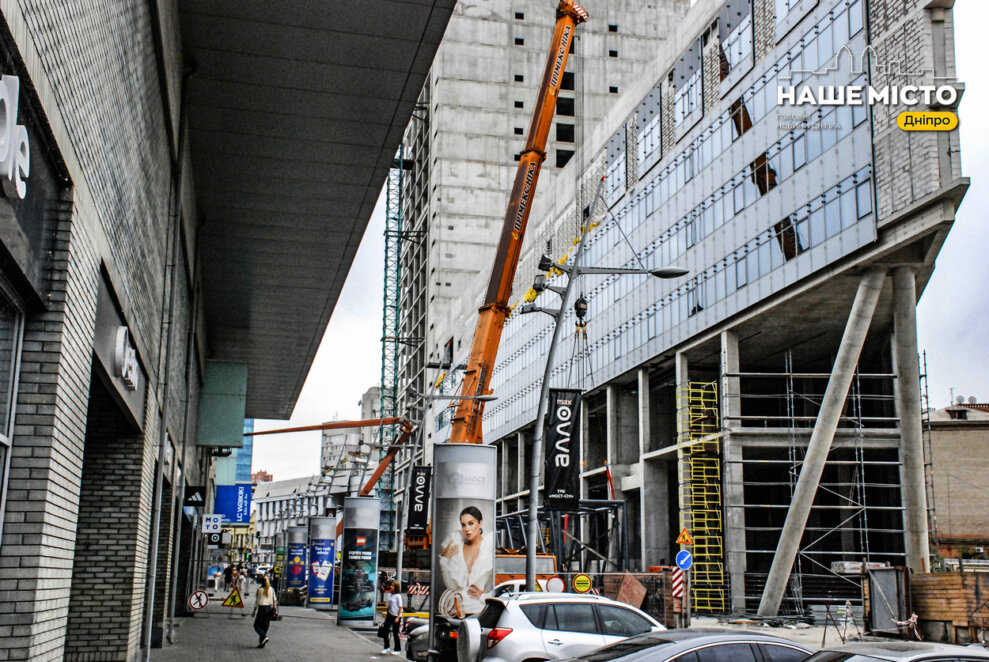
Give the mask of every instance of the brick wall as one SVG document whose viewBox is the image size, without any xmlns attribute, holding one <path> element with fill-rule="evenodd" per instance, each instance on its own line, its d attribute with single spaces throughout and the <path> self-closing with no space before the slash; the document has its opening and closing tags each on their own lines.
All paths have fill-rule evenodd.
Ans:
<svg viewBox="0 0 989 662">
<path fill-rule="evenodd" d="M 754 36 L 754 54 L 757 62 L 772 52 L 776 46 L 774 4 L 774 0 L 753 0 Z"/>
<path fill-rule="evenodd" d="M 149 12 L 150 3 L 91 3 L 83 12 L 75 3 L 54 3 L 49 0 L 21 0 L 18 4 L 26 26 L 34 42 L 60 112 L 64 117 L 66 130 L 98 212 L 98 222 L 106 236 L 111 259 L 121 267 L 122 293 L 135 310 L 128 317 L 143 361 L 155 371 L 159 344 L 162 278 L 164 273 L 170 167 Z"/>
<path fill-rule="evenodd" d="M 0 549 L 0 659 L 61 660 L 133 659 L 138 653 L 144 612 L 160 393 L 148 399 L 142 432 L 131 432 L 124 450 L 102 429 L 91 452 L 84 452 L 90 392 L 96 301 L 102 267 L 108 271 L 153 393 L 161 365 L 162 307 L 168 240 L 169 154 L 149 10 L 147 3 L 90 3 L 84 7 L 45 0 L 0 0 L 0 11 L 27 69 L 24 81 L 36 90 L 57 148 L 75 185 L 58 225 L 50 282 L 50 305 L 27 314 L 4 528 Z M 178 315 L 173 336 L 172 395 L 190 393 L 191 430 L 195 430 L 196 379 L 185 379 L 191 279 L 183 272 L 179 282 Z M 94 626 L 86 586 L 100 584 L 99 569 L 121 606 Z M 189 483 L 204 484 L 202 454 L 192 445 L 182 456 Z M 103 482 L 93 477 L 127 468 L 127 492 L 108 499 Z M 169 423 L 178 442 L 184 443 L 186 402 L 181 396 L 173 401 Z M 127 512 L 130 527 L 108 529 L 104 510 L 111 505 Z M 96 539 L 117 553 L 112 561 L 95 558 Z M 169 584 L 167 573 L 159 574 L 157 597 L 164 604 Z M 110 409 L 94 402 L 94 416 Z M 167 508 L 166 537 L 173 521 Z M 66 649 L 66 632 L 74 633 Z M 84 456 L 93 463 L 84 470 Z"/>
<path fill-rule="evenodd" d="M 139 482 L 134 479 L 146 471 L 142 434 L 129 425 L 105 387 L 97 376 L 93 382 L 86 433 L 81 492 L 65 652 L 65 661 L 82 662 L 125 660 L 139 648 L 139 638 L 131 627 L 135 604 L 143 606 L 143 586 L 135 581 L 136 551 L 148 544 L 140 535 L 140 500 L 133 495 Z"/>
<path fill-rule="evenodd" d="M 957 135 L 950 137 L 934 132 L 904 132 L 897 127 L 896 118 L 903 110 L 920 111 L 929 109 L 921 103 L 915 106 L 875 104 L 872 108 L 875 134 L 876 184 L 880 218 L 888 217 L 933 193 L 960 174 L 960 165 L 953 152 L 949 172 L 941 173 L 938 156 L 941 142 L 945 151 L 951 143 L 957 149 Z M 873 66 L 873 85 L 877 87 L 925 84 L 940 84 L 933 79 L 934 63 L 932 45 L 933 38 L 931 13 L 923 10 L 923 4 L 912 0 L 883 0 L 869 2 L 870 40 L 881 68 Z M 954 76 L 954 56 L 949 52 L 944 75 Z M 949 36 L 952 28 L 948 22 L 944 28 Z M 948 37 L 948 50 L 954 52 Z M 925 73 L 919 80 L 915 73 Z"/>
</svg>

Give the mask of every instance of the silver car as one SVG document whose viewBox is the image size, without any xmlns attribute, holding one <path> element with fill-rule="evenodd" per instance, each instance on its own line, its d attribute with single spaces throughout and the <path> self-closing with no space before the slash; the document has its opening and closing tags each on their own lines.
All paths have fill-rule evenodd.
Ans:
<svg viewBox="0 0 989 662">
<path fill-rule="evenodd" d="M 665 627 L 647 614 L 626 604 L 599 596 L 563 593 L 532 592 L 487 599 L 485 608 L 475 617 L 464 619 L 460 624 L 457 641 L 458 662 L 523 662 L 539 660 L 559 660 L 574 657 L 627 637 L 648 632 L 665 631 Z"/>
<path fill-rule="evenodd" d="M 806 662 L 972 662 L 989 660 L 989 650 L 982 645 L 960 646 L 950 644 L 894 641 L 852 643 L 825 649 L 808 658 Z"/>
</svg>

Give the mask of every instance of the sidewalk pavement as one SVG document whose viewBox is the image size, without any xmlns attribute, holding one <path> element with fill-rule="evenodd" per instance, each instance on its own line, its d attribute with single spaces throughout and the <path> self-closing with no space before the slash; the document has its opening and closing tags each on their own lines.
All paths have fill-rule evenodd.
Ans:
<svg viewBox="0 0 989 662">
<path fill-rule="evenodd" d="M 399 661 L 405 658 L 380 653 L 381 643 L 373 631 L 361 634 L 336 625 L 336 612 L 321 612 L 302 607 L 279 607 L 280 620 L 271 622 L 268 634 L 270 640 L 264 649 L 257 649 L 258 638 L 253 629 L 252 613 L 256 584 L 248 588 L 244 609 L 228 608 L 220 606 L 227 594 L 211 593 L 209 605 L 195 616 L 176 619 L 175 643 L 151 651 L 152 662 L 182 662 L 205 659 L 215 662 L 244 662 L 248 660 L 260 660 L 284 662 L 308 662 L 331 659 L 335 662 L 386 662 Z"/>
</svg>

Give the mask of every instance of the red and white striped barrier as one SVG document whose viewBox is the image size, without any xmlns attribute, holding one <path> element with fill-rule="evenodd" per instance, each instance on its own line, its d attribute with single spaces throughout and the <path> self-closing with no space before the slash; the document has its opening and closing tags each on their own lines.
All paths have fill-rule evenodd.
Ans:
<svg viewBox="0 0 989 662">
<path fill-rule="evenodd" d="M 672 577 L 672 596 L 675 598 L 682 598 L 685 592 L 684 575 L 684 571 L 678 567 L 673 570 Z"/>
</svg>

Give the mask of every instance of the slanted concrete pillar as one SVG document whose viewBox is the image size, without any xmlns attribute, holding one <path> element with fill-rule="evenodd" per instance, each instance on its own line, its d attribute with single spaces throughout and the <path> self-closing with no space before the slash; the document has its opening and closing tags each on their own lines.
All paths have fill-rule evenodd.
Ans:
<svg viewBox="0 0 989 662">
<path fill-rule="evenodd" d="M 812 434 L 788 514 L 783 527 L 758 611 L 758 616 L 775 616 L 778 612 L 827 458 L 854 373 L 885 279 L 885 268 L 871 268 L 863 275 L 858 288 Z"/>
<path fill-rule="evenodd" d="M 742 445 L 731 435 L 731 430 L 741 428 L 741 422 L 737 417 L 741 412 L 740 378 L 731 376 L 740 372 L 740 363 L 737 332 L 731 331 L 721 332 L 720 398 L 721 406 L 721 424 L 726 433 L 723 438 L 724 478 L 723 492 L 725 519 L 725 562 L 727 568 L 731 609 L 735 612 L 745 612 L 745 573 L 747 566 L 745 531 Z"/>
<path fill-rule="evenodd" d="M 929 546 L 922 432 L 919 371 L 916 324 L 916 295 L 914 270 L 909 267 L 898 267 L 892 272 L 894 317 L 893 358 L 896 379 L 895 398 L 901 433 L 901 480 L 904 510 L 904 525 L 905 545 L 908 567 L 916 573 L 929 572 Z"/>
</svg>

